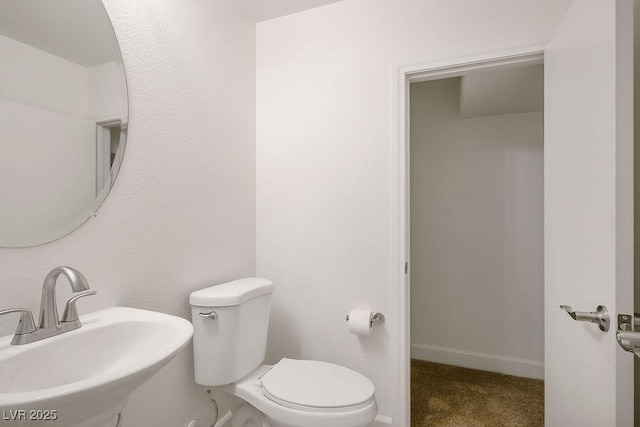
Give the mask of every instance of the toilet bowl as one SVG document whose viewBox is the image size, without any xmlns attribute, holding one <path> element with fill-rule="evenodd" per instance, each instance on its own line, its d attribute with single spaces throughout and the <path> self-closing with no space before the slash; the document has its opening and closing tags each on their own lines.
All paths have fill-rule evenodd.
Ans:
<svg viewBox="0 0 640 427">
<path fill-rule="evenodd" d="M 370 425 L 377 413 L 377 406 L 373 392 L 373 384 L 365 377 L 356 372 L 340 366 L 318 361 L 284 359 L 276 365 L 263 365 L 238 382 L 221 387 L 229 396 L 229 401 L 233 415 L 232 427 L 262 426 L 279 427 L 361 427 Z M 289 369 L 291 363 L 300 364 L 299 368 L 291 371 L 303 375 L 296 378 L 285 372 L 275 371 L 282 367 Z M 308 380 L 326 373 L 330 375 L 320 384 L 310 387 Z M 348 378 L 341 379 L 332 377 L 333 372 L 346 373 Z M 356 392 L 355 387 L 366 382 L 370 383 Z"/>
<path fill-rule="evenodd" d="M 284 358 L 275 365 L 263 365 L 266 346 L 267 328 L 270 310 L 270 298 L 273 288 L 273 283 L 265 279 L 247 278 L 211 287 L 192 293 L 190 299 L 192 310 L 195 379 L 197 383 L 209 387 L 216 387 L 226 393 L 232 411 L 232 427 L 364 427 L 370 425 L 377 413 L 374 385 L 369 379 L 354 370 L 328 362 Z"/>
</svg>

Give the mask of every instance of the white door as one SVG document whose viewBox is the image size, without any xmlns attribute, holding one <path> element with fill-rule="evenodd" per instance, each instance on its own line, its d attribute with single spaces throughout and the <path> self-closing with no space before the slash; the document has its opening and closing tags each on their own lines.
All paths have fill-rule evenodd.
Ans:
<svg viewBox="0 0 640 427">
<path fill-rule="evenodd" d="M 633 0 L 575 0 L 545 52 L 545 377 L 546 389 L 545 402 L 546 426 L 633 426 L 633 356 L 618 347 L 615 336 L 618 313 L 633 313 Z M 611 318 L 611 328 L 605 334 L 593 323 L 573 321 L 559 305 L 571 305 L 574 310 L 595 311 L 598 305 L 607 306 Z"/>
</svg>

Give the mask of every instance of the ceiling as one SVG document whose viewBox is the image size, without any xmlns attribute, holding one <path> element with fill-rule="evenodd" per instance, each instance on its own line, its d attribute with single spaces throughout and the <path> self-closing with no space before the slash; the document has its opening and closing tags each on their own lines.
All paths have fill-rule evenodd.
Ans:
<svg viewBox="0 0 640 427">
<path fill-rule="evenodd" d="M 83 66 L 88 67 L 112 61 L 121 61 L 118 45 L 111 25 L 101 0 L 0 0 L 0 34 Z M 336 2 L 342 0 L 227 0 L 233 2 L 256 22 L 263 21 Z"/>
<path fill-rule="evenodd" d="M 235 0 L 240 8 L 244 10 L 249 15 L 257 22 L 263 21 L 291 14 L 337 2 L 342 0 Z"/>
<path fill-rule="evenodd" d="M 83 66 L 87 67 L 113 61 L 121 61 L 120 54 L 115 35 L 101 0 L 0 0 L 0 34 Z"/>
</svg>

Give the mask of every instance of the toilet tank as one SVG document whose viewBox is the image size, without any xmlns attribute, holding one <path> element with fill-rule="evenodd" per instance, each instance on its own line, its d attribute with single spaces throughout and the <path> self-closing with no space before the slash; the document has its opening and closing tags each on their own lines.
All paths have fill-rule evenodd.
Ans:
<svg viewBox="0 0 640 427">
<path fill-rule="evenodd" d="M 264 361 L 269 321 L 271 294 L 273 290 L 273 283 L 267 279 L 257 278 L 246 278 L 210 287 L 191 293 L 189 301 L 192 308 L 194 363 L 195 382 L 205 386 L 219 386 L 232 383 L 247 375 Z M 214 312 L 209 318 L 202 316 Z"/>
</svg>

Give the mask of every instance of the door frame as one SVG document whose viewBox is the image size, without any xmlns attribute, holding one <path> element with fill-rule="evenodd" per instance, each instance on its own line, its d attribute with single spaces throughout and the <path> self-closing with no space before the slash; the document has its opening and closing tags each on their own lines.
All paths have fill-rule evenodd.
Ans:
<svg viewBox="0 0 640 427">
<path fill-rule="evenodd" d="M 109 189 L 113 182 L 111 168 L 111 162 L 110 157 L 111 153 L 110 140 L 111 132 L 114 127 L 123 127 L 123 121 L 119 117 L 115 118 L 96 120 L 96 187 L 95 192 L 96 196 L 103 192 L 105 185 L 109 184 Z M 118 151 L 122 151 L 119 147 Z"/>
<path fill-rule="evenodd" d="M 392 298 L 395 302 L 397 324 L 396 333 L 397 340 L 394 361 L 396 372 L 396 390 L 397 402 L 394 417 L 394 426 L 410 426 L 410 267 L 408 263 L 410 243 L 409 216 L 410 189 L 409 174 L 409 92 L 411 83 L 442 79 L 477 72 L 540 64 L 544 62 L 544 45 L 535 45 L 513 49 L 411 65 L 394 66 L 393 88 L 392 99 L 393 103 L 392 156 L 392 203 L 394 207 L 392 214 L 392 234 L 391 238 L 392 266 Z"/>
</svg>

